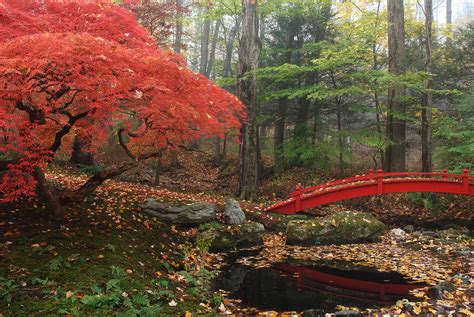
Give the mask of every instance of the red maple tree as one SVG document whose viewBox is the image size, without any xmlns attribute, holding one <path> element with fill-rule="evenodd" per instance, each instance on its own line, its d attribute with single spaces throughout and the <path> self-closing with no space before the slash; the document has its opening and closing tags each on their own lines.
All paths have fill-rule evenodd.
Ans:
<svg viewBox="0 0 474 317">
<path fill-rule="evenodd" d="M 137 166 L 141 161 L 160 156 L 166 148 L 175 148 L 198 138 L 219 135 L 239 127 L 243 114 L 242 105 L 237 98 L 220 88 L 203 76 L 194 73 L 183 66 L 180 58 L 170 51 L 159 49 L 143 27 L 138 24 L 133 14 L 126 9 L 103 1 L 57 1 L 49 0 L 21 2 L 13 0 L 3 0 L 0 4 L 0 136 L 0 169 L 4 170 L 1 177 L 0 189 L 2 201 L 10 201 L 25 195 L 37 195 L 59 216 L 63 216 L 65 203 L 83 198 L 91 193 L 106 180 Z M 53 160 L 66 137 L 76 129 L 86 130 L 95 149 L 113 135 L 131 160 L 95 174 L 78 189 L 60 191 L 45 179 L 43 171 L 47 163 Z"/>
</svg>

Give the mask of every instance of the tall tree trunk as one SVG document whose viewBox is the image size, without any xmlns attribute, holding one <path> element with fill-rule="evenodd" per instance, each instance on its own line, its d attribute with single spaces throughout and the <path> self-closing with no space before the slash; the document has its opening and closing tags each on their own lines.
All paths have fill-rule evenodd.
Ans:
<svg viewBox="0 0 474 317">
<path fill-rule="evenodd" d="M 430 77 L 429 79 L 425 80 L 424 85 L 425 90 L 423 98 L 422 119 L 422 172 L 431 172 L 432 168 L 432 151 L 431 132 L 432 110 L 432 95 L 431 91 L 432 81 Z M 432 36 L 432 10 L 433 12 L 432 4 L 432 0 L 425 0 L 425 6 L 424 10 L 425 14 L 425 39 L 424 43 L 425 57 L 425 71 L 430 74 L 432 70 L 431 54 Z"/>
<path fill-rule="evenodd" d="M 219 31 L 221 22 L 218 20 L 215 25 L 210 54 L 208 65 L 206 72 L 206 77 L 210 77 L 214 66 L 216 50 L 219 35 Z M 214 139 L 213 154 L 213 165 L 217 167 L 221 165 L 222 160 L 221 147 L 221 140 L 218 136 Z"/>
<path fill-rule="evenodd" d="M 295 124 L 294 133 L 294 138 L 298 138 L 302 141 L 306 141 L 307 133 L 307 126 L 306 126 L 308 118 L 309 102 L 308 98 L 302 97 L 304 98 L 299 98 L 299 105 Z"/>
<path fill-rule="evenodd" d="M 344 176 L 344 155 L 343 157 L 344 151 L 344 142 L 342 134 L 342 111 L 341 107 L 340 102 L 337 102 L 337 114 L 336 112 L 337 120 L 338 139 L 339 155 L 338 153 L 339 161 L 339 176 L 342 177 Z"/>
<path fill-rule="evenodd" d="M 211 45 L 211 49 L 210 53 L 209 60 L 206 72 L 206 76 L 210 79 L 211 75 L 214 65 L 215 61 L 215 57 L 218 39 L 219 37 L 219 32 L 221 23 L 219 19 L 215 25 L 213 37 Z"/>
<path fill-rule="evenodd" d="M 181 14 L 178 14 L 178 19 L 176 24 L 175 33 L 175 38 L 173 47 L 175 52 L 179 54 L 181 54 L 182 42 L 183 24 L 182 23 Z M 170 155 L 170 165 L 174 168 L 178 169 L 183 167 L 182 166 L 178 159 L 178 155 L 177 151 L 172 151 Z M 181 9 L 182 7 L 183 0 L 175 0 L 177 9 Z"/>
<path fill-rule="evenodd" d="M 224 77 L 231 77 L 232 75 L 232 59 L 234 46 L 234 42 L 237 34 L 237 31 L 240 25 L 241 21 L 241 17 L 239 17 L 236 21 L 229 34 L 229 36 L 226 42 L 226 47 L 224 63 Z"/>
<path fill-rule="evenodd" d="M 319 127 L 321 123 L 320 105 L 318 101 L 317 101 L 314 108 L 313 119 L 313 124 L 311 138 L 311 143 L 313 146 L 316 145 L 316 141 L 318 140 L 318 132 L 320 131 Z"/>
<path fill-rule="evenodd" d="M 278 100 L 277 117 L 275 122 L 274 141 L 274 156 L 275 164 L 277 172 L 281 171 L 283 157 L 285 129 L 286 116 L 288 99 L 285 97 L 283 97 Z"/>
<path fill-rule="evenodd" d="M 155 186 L 159 186 L 160 184 L 161 166 L 161 163 L 159 159 L 157 159 L 155 163 L 155 171 L 154 184 Z"/>
<path fill-rule="evenodd" d="M 210 28 L 211 22 L 207 16 L 206 16 L 202 25 L 200 54 L 200 68 L 199 72 L 202 74 L 206 75 L 207 71 L 209 52 L 209 46 Z M 209 11 L 207 8 L 204 13 L 207 15 Z"/>
<path fill-rule="evenodd" d="M 452 25 L 452 0 L 447 0 L 446 5 L 446 24 L 450 29 Z M 448 39 L 449 41 L 449 38 Z"/>
<path fill-rule="evenodd" d="M 378 92 L 374 90 L 374 100 L 376 116 L 376 126 L 378 135 L 381 140 L 383 137 L 382 130 L 383 130 L 382 126 L 381 113 L 380 101 Z M 385 167 L 385 160 L 384 145 L 383 143 L 378 146 L 377 151 L 374 155 L 373 159 L 375 167 L 373 168 L 378 169 L 379 164 L 377 162 L 377 154 L 380 158 L 380 166 Z M 377 54 L 377 39 L 375 39 L 373 45 L 372 44 L 373 69 L 376 70 L 379 68 Z M 378 0 L 377 4 L 376 17 L 376 26 L 380 25 L 379 24 L 380 9 L 381 5 L 381 0 Z"/>
<path fill-rule="evenodd" d="M 221 165 L 222 161 L 221 144 L 221 139 L 222 138 L 218 137 L 214 139 L 213 150 L 213 164 L 215 167 L 219 167 Z"/>
<path fill-rule="evenodd" d="M 79 165 L 83 165 L 90 166 L 94 164 L 93 157 L 90 147 L 91 147 L 91 143 L 90 139 L 86 138 L 80 137 L 76 135 L 74 139 L 70 162 L 71 163 Z"/>
<path fill-rule="evenodd" d="M 406 113 L 406 107 L 403 100 L 404 89 L 395 85 L 389 89 L 387 106 L 388 110 L 387 127 L 387 138 L 389 143 L 387 147 L 386 156 L 386 165 L 385 169 L 388 171 L 406 171 L 406 121 L 404 117 Z M 389 63 L 389 71 L 395 75 L 402 75 L 405 71 L 405 62 L 406 58 L 404 20 L 404 4 L 403 0 L 388 0 L 388 41 Z"/>
<path fill-rule="evenodd" d="M 182 41 L 183 28 L 181 11 L 182 7 L 182 1 L 184 0 L 175 0 L 176 8 L 177 12 L 178 11 L 176 24 L 175 31 L 175 38 L 173 48 L 175 52 L 179 54 L 181 53 Z"/>
<path fill-rule="evenodd" d="M 241 132 L 240 158 L 239 167 L 239 177 L 237 193 L 242 199 L 250 199 L 255 193 L 258 180 L 258 168 L 257 145 L 256 141 L 257 135 L 256 113 L 257 103 L 256 71 L 259 63 L 260 47 L 260 41 L 258 35 L 259 26 L 258 23 L 258 3 L 254 0 L 242 0 L 242 30 L 239 49 L 237 85 L 237 94 L 242 102 L 246 105 L 247 119 L 242 125 Z"/>
</svg>

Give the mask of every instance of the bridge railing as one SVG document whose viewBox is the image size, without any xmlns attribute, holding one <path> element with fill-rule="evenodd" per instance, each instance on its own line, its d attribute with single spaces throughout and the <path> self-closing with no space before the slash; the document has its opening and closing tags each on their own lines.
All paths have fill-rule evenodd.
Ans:
<svg viewBox="0 0 474 317">
<path fill-rule="evenodd" d="M 328 182 L 314 186 L 304 188 L 298 183 L 294 192 L 290 193 L 287 197 L 288 199 L 321 190 L 329 190 L 334 187 L 348 185 L 360 182 L 378 182 L 381 187 L 384 179 L 397 178 L 431 178 L 456 181 L 464 183 L 464 187 L 468 188 L 471 181 L 474 182 L 474 177 L 469 175 L 469 170 L 465 169 L 462 174 L 449 173 L 447 169 L 446 169 L 441 172 L 384 172 L 380 169 L 376 171 L 370 169 L 369 173 L 348 178 Z"/>
</svg>

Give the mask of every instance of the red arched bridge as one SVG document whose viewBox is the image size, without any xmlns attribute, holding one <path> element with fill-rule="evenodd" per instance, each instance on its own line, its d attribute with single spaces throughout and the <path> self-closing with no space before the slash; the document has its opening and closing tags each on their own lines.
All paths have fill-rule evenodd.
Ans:
<svg viewBox="0 0 474 317">
<path fill-rule="evenodd" d="M 474 177 L 469 175 L 469 170 L 465 169 L 462 174 L 453 174 L 445 170 L 438 172 L 423 173 L 419 172 L 383 172 L 381 169 L 376 172 L 370 169 L 369 174 L 329 182 L 315 186 L 303 188 L 298 184 L 295 191 L 289 195 L 286 200 L 275 204 L 267 208 L 266 211 L 282 214 L 293 214 L 306 209 L 330 203 L 361 197 L 385 194 L 398 193 L 423 192 L 442 193 L 469 195 L 474 195 Z"/>
</svg>

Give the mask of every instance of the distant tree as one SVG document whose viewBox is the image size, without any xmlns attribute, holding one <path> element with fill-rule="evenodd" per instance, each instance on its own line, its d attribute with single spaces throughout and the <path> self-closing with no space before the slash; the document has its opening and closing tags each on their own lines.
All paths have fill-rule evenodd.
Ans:
<svg viewBox="0 0 474 317">
<path fill-rule="evenodd" d="M 81 199 L 90 194 L 105 181 L 134 167 L 143 161 L 160 156 L 168 148 L 175 148 L 202 137 L 221 136 L 227 131 L 238 128 L 243 115 L 241 101 L 215 85 L 206 78 L 185 68 L 180 58 L 169 51 L 158 49 L 146 30 L 137 23 L 133 13 L 118 6 L 101 2 L 57 2 L 52 0 L 23 2 L 4 0 L 0 6 L 0 111 L 0 166 L 3 170 L 0 187 L 2 201 L 11 201 L 25 195 L 37 195 L 58 217 L 64 214 L 64 204 Z M 88 135 L 93 135 L 92 150 L 97 149 L 112 134 L 130 160 L 96 173 L 76 190 L 60 190 L 46 180 L 44 172 L 47 162 L 52 161 L 62 145 L 70 141 L 76 129 L 88 130 Z"/>
<path fill-rule="evenodd" d="M 237 94 L 246 107 L 247 119 L 242 125 L 241 134 L 242 141 L 240 148 L 239 171 L 238 187 L 237 194 L 244 199 L 249 199 L 254 195 L 257 187 L 258 179 L 257 138 L 257 124 L 256 120 L 257 94 L 256 71 L 258 67 L 261 45 L 259 38 L 258 5 L 257 0 L 242 0 L 242 31 L 239 46 L 237 81 Z"/>
<path fill-rule="evenodd" d="M 388 96 L 387 109 L 388 113 L 387 124 L 387 137 L 389 142 L 386 152 L 385 169 L 388 171 L 405 171 L 406 167 L 406 119 L 404 118 L 406 114 L 406 105 L 403 99 L 404 93 L 404 88 L 394 85 L 389 89 Z M 389 71 L 395 75 L 400 75 L 404 73 L 406 67 L 405 28 L 404 5 L 403 0 L 388 0 L 387 8 L 388 14 L 388 45 Z"/>
<path fill-rule="evenodd" d="M 422 172 L 431 172 L 432 168 L 432 126 L 432 108 L 433 98 L 431 90 L 432 88 L 432 82 L 431 78 L 426 79 L 424 84 L 425 90 L 423 98 L 422 119 Z M 432 72 L 432 35 L 433 13 L 433 9 L 432 0 L 425 0 L 424 10 L 425 18 L 425 33 L 424 40 L 425 62 L 424 68 L 425 72 L 430 73 Z"/>
</svg>

